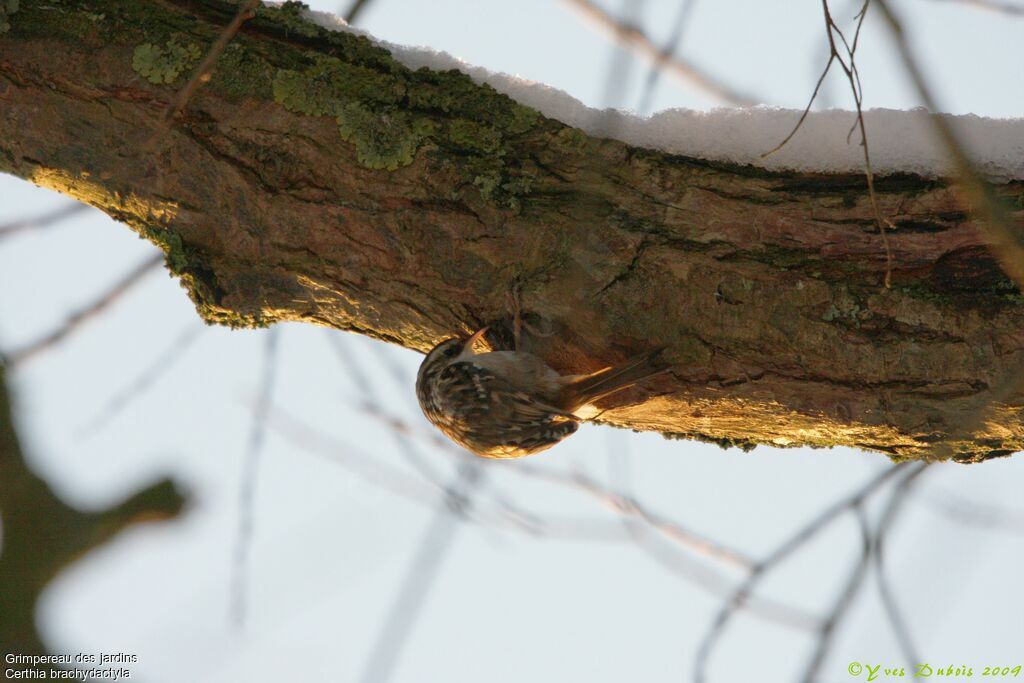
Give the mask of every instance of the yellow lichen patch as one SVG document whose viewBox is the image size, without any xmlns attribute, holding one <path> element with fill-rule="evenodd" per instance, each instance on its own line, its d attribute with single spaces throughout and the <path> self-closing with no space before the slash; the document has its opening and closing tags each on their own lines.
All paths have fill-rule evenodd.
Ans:
<svg viewBox="0 0 1024 683">
<path fill-rule="evenodd" d="M 39 186 L 59 192 L 102 210 L 110 214 L 131 216 L 148 225 L 166 225 L 173 221 L 179 210 L 177 203 L 166 201 L 157 202 L 142 198 L 132 193 L 123 195 L 92 179 L 91 174 L 87 172 L 75 174 L 62 169 L 39 167 L 32 174 L 30 181 Z"/>
</svg>

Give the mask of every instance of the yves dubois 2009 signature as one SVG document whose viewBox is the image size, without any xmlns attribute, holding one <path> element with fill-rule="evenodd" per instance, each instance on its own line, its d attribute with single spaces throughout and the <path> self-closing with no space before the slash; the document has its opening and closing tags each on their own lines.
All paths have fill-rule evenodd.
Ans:
<svg viewBox="0 0 1024 683">
<path fill-rule="evenodd" d="M 847 670 L 850 675 L 856 677 L 864 676 L 865 680 L 870 682 L 884 678 L 939 678 L 947 680 L 951 679 L 979 677 L 1018 677 L 1022 670 L 1022 665 L 1018 664 L 1006 666 L 993 666 L 975 667 L 962 664 L 937 666 L 929 663 L 919 663 L 913 669 L 909 670 L 902 666 L 888 666 L 866 662 L 853 661 L 849 663 Z"/>
</svg>

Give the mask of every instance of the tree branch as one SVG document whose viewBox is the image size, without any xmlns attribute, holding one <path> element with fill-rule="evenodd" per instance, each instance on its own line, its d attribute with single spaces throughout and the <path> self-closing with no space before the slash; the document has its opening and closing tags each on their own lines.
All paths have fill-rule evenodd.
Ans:
<svg viewBox="0 0 1024 683">
<path fill-rule="evenodd" d="M 758 103 L 761 99 L 739 91 L 715 78 L 696 65 L 675 54 L 672 49 L 659 48 L 651 38 L 639 28 L 621 22 L 590 0 L 562 0 L 596 27 L 607 33 L 619 44 L 649 61 L 653 67 L 673 75 L 685 85 L 691 87 L 716 100 L 735 106 L 751 106 Z"/>
<path fill-rule="evenodd" d="M 35 604 L 46 585 L 63 569 L 87 552 L 106 543 L 127 526 L 137 522 L 172 518 L 181 511 L 184 499 L 172 482 L 165 479 L 138 492 L 121 503 L 101 511 L 85 512 L 69 507 L 54 494 L 47 484 L 33 473 L 24 459 L 13 424 L 13 416 L 3 370 L 0 366 L 0 510 L 3 532 L 3 551 L 0 555 L 0 641 L 8 654 L 41 655 L 47 651 L 35 627 Z"/>
<path fill-rule="evenodd" d="M 71 313 L 62 324 L 52 331 L 25 346 L 14 350 L 6 354 L 0 354 L 0 360 L 9 367 L 20 365 L 36 355 L 54 347 L 78 330 L 86 323 L 100 315 L 142 280 L 145 275 L 158 269 L 163 260 L 159 253 L 155 253 L 140 262 L 89 304 Z"/>
<path fill-rule="evenodd" d="M 217 0 L 97 0 L 90 9 L 24 1 L 0 47 L 0 86 L 9 123 L 0 136 L 0 168 L 95 205 L 161 246 L 205 320 L 237 326 L 261 326 L 290 319 L 350 330 L 424 351 L 445 336 L 508 320 L 507 292 L 519 280 L 526 322 L 554 333 L 536 340 L 535 351 L 563 372 L 587 372 L 661 345 L 673 372 L 609 401 L 601 422 L 730 445 L 855 446 L 906 458 L 932 458 L 938 443 L 950 457 L 973 462 L 1024 448 L 1021 389 L 992 392 L 1024 356 L 1020 292 L 1000 269 L 958 189 L 943 181 L 905 174 L 874 177 L 878 210 L 891 219 L 892 288 L 880 291 L 888 264 L 863 175 L 771 172 L 677 156 L 586 136 L 455 72 L 411 71 L 367 39 L 310 25 L 292 5 L 260 8 L 219 57 L 209 83 L 196 90 L 155 154 L 142 149 L 198 57 L 237 12 L 239 4 Z M 1024 207 L 1024 184 L 1015 182 L 989 188 L 1006 206 Z M 994 398 L 1001 399 L 966 431 L 955 425 Z M 1019 226 L 1023 213 L 1015 208 L 1008 217 Z"/>
</svg>

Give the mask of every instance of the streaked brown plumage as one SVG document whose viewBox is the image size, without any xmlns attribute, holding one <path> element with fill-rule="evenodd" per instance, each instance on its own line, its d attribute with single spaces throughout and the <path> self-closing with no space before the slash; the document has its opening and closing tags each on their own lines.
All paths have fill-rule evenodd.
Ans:
<svg viewBox="0 0 1024 683">
<path fill-rule="evenodd" d="M 586 375 L 561 375 L 536 355 L 523 351 L 473 352 L 474 343 L 486 332 L 486 327 L 467 339 L 453 338 L 443 341 L 428 353 L 419 369 L 416 386 L 418 400 L 426 417 L 452 440 L 480 456 L 494 458 L 517 458 L 547 449 L 576 431 L 584 407 L 602 398 L 667 370 L 655 363 L 660 350 L 642 355 L 621 365 Z"/>
</svg>

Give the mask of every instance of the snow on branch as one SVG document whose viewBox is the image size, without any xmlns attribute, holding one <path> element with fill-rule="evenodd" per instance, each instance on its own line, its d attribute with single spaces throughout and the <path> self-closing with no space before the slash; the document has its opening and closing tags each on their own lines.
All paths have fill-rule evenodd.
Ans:
<svg viewBox="0 0 1024 683">
<path fill-rule="evenodd" d="M 305 16 L 322 27 L 365 35 L 387 49 L 400 62 L 411 69 L 460 70 L 478 83 L 488 85 L 547 116 L 596 136 L 610 137 L 635 146 L 714 161 L 755 166 L 769 170 L 844 173 L 863 171 L 863 152 L 857 139 L 849 140 L 847 134 L 857 115 L 854 111 L 834 110 L 809 112 L 798 133 L 782 149 L 763 159 L 793 128 L 802 115 L 801 110 L 763 106 L 706 110 L 669 109 L 645 118 L 628 111 L 591 109 L 567 93 L 548 85 L 470 65 L 445 52 L 425 47 L 404 46 L 374 39 L 369 33 L 349 27 L 338 16 L 310 10 Z M 933 128 L 932 114 L 924 108 L 911 110 L 869 109 L 863 112 L 864 126 L 870 131 L 872 168 L 876 174 L 911 173 L 929 177 L 942 177 L 952 175 L 956 166 Z M 939 115 L 953 129 L 978 172 L 993 181 L 1024 179 L 1024 118 L 1000 119 L 970 115 Z"/>
</svg>

